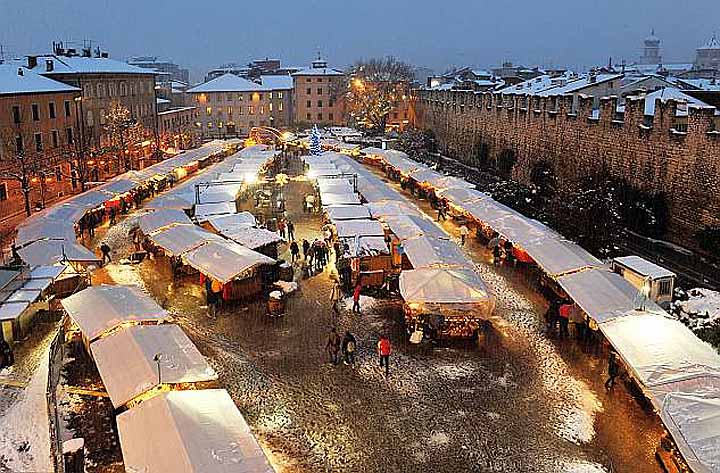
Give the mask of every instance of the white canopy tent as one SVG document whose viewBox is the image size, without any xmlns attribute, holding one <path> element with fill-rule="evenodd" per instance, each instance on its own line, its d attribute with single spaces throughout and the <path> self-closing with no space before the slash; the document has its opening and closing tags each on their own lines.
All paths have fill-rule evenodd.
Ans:
<svg viewBox="0 0 720 473">
<path fill-rule="evenodd" d="M 212 227 L 220 233 L 228 232 L 243 228 L 255 226 L 257 222 L 255 216 L 249 212 L 245 211 L 235 214 L 222 215 L 209 217 L 207 221 Z"/>
<path fill-rule="evenodd" d="M 420 217 L 421 214 L 417 208 L 407 203 L 403 200 L 398 200 L 394 201 L 390 201 L 372 202 L 366 205 L 368 208 L 373 218 L 383 221 L 383 217 L 394 216 L 415 215 Z"/>
<path fill-rule="evenodd" d="M 75 242 L 74 237 L 73 240 L 39 240 L 34 242 L 29 245 L 18 250 L 18 253 L 24 262 L 32 267 L 36 266 L 51 265 L 60 262 L 66 261 L 84 264 L 99 264 L 101 259 L 91 251 Z"/>
<path fill-rule="evenodd" d="M 578 245 L 570 241 L 558 239 L 545 239 L 531 242 L 521 246 L 543 270 L 549 276 L 555 278 L 567 273 L 589 268 L 598 268 L 603 267 L 603 263 Z"/>
<path fill-rule="evenodd" d="M 364 219 L 366 220 L 348 220 L 338 221 L 335 226 L 338 237 L 370 236 L 377 236 L 384 237 L 385 233 L 382 224 L 376 220 Z"/>
<path fill-rule="evenodd" d="M 348 247 L 348 253 L 350 257 L 362 257 L 384 255 L 389 255 L 390 251 L 384 237 L 372 236 L 356 236 L 352 237 L 339 237 L 340 242 Z"/>
<path fill-rule="evenodd" d="M 231 202 L 225 202 L 215 203 L 199 204 L 195 205 L 195 210 L 194 215 L 196 220 L 201 223 L 206 221 L 212 216 L 232 214 L 237 213 L 237 207 L 235 201 Z"/>
<path fill-rule="evenodd" d="M 561 238 L 560 235 L 543 224 L 535 220 L 529 219 L 514 211 L 503 217 L 495 219 L 492 223 L 492 228 L 507 240 L 524 248 L 527 245 L 538 240 L 554 238 Z"/>
<path fill-rule="evenodd" d="M 161 248 L 169 256 L 176 256 L 181 255 L 211 241 L 225 240 L 219 236 L 194 225 L 176 225 L 149 235 L 149 239 L 157 246 Z"/>
<path fill-rule="evenodd" d="M 283 240 L 278 233 L 270 231 L 266 229 L 247 226 L 229 229 L 222 232 L 222 235 L 247 248 L 254 250 L 270 244 L 276 244 L 282 242 Z"/>
<path fill-rule="evenodd" d="M 474 265 L 456 244 L 448 240 L 428 237 L 420 237 L 404 241 L 402 245 L 403 249 L 414 269 L 433 267 L 460 267 L 473 268 Z"/>
<path fill-rule="evenodd" d="M 166 209 L 161 209 L 142 215 L 139 220 L 139 226 L 142 232 L 147 235 L 172 225 L 176 225 L 187 224 L 191 226 L 192 222 L 184 211 L 177 209 L 170 208 Z"/>
<path fill-rule="evenodd" d="M 267 264 L 274 264 L 275 260 L 228 240 L 220 240 L 210 242 L 185 254 L 183 258 L 185 263 L 193 267 L 202 273 L 224 284 L 242 275 L 258 265 Z"/>
<path fill-rule="evenodd" d="M 321 193 L 321 201 L 323 206 L 340 205 L 358 205 L 361 203 L 360 199 L 356 193 L 345 193 L 341 194 L 329 193 Z"/>
<path fill-rule="evenodd" d="M 246 422 L 225 390 L 213 389 L 192 391 L 177 391 L 160 394 L 121 414 L 116 418 L 125 467 L 127 471 L 153 473 L 275 473 Z"/>
<path fill-rule="evenodd" d="M 438 197 L 442 198 L 456 205 L 467 204 L 489 198 L 489 196 L 473 188 L 459 187 L 454 187 L 441 190 L 437 192 Z"/>
<path fill-rule="evenodd" d="M 105 333 L 120 325 L 125 324 L 159 323 L 165 321 L 170 315 L 151 298 L 137 287 L 133 286 L 92 286 L 62 300 L 61 303 L 68 314 L 79 327 L 86 340 L 93 341 Z"/>
<path fill-rule="evenodd" d="M 509 215 L 513 215 L 517 214 L 514 210 L 491 199 L 486 199 L 464 204 L 457 205 L 476 219 L 491 226 L 492 226 L 497 219 L 503 218 Z"/>
<path fill-rule="evenodd" d="M 366 206 L 360 205 L 333 205 L 325 207 L 325 212 L 327 213 L 329 220 L 336 222 L 340 220 L 368 219 L 371 217 L 369 211 Z"/>
<path fill-rule="evenodd" d="M 196 383 L 216 380 L 218 376 L 180 327 L 174 324 L 147 326 L 133 326 L 91 343 L 91 351 L 104 385 L 115 408 L 122 406 L 133 399 L 158 385 L 159 377 L 162 384 Z M 155 356 L 159 354 L 160 374 L 158 376 L 158 366 Z"/>
<path fill-rule="evenodd" d="M 402 215 L 398 216 L 391 216 L 385 217 L 385 222 L 393 233 L 401 240 L 405 240 L 423 236 L 428 236 L 438 238 L 443 238 L 447 239 L 448 235 L 430 219 L 421 216 L 411 215 Z"/>
</svg>

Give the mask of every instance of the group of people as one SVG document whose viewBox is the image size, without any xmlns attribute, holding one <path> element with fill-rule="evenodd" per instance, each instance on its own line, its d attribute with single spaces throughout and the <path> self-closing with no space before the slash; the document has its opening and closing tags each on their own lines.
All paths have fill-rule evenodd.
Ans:
<svg viewBox="0 0 720 473">
<path fill-rule="evenodd" d="M 281 218 L 278 222 L 277 226 L 280 237 L 284 239 L 284 240 L 293 241 L 295 240 L 295 230 L 294 223 L 289 219 Z"/>
<path fill-rule="evenodd" d="M 342 361 L 346 365 L 351 365 L 355 363 L 358 346 L 356 338 L 350 331 L 346 331 L 344 337 L 341 338 L 336 328 L 332 328 L 329 335 L 326 345 L 326 351 L 332 364 L 336 366 Z M 385 377 L 389 378 L 390 357 L 392 353 L 392 343 L 386 335 L 381 335 L 376 345 L 376 349 L 379 361 L 380 368 L 385 370 Z"/>
</svg>

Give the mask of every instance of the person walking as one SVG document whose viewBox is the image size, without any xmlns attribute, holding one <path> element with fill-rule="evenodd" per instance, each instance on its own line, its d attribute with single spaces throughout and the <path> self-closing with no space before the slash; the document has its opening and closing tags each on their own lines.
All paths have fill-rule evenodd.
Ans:
<svg viewBox="0 0 720 473">
<path fill-rule="evenodd" d="M 111 249 L 109 245 L 105 242 L 104 242 L 100 245 L 100 249 L 102 254 L 102 264 L 110 263 L 111 261 Z"/>
<path fill-rule="evenodd" d="M 350 331 L 346 331 L 342 343 L 342 349 L 344 361 L 346 365 L 354 364 L 355 360 L 356 344 L 356 340 L 354 336 Z"/>
<path fill-rule="evenodd" d="M 0 335 L 0 369 L 14 365 L 14 355 L 11 346 Z"/>
<path fill-rule="evenodd" d="M 206 278 L 205 281 L 206 297 L 206 301 L 208 309 L 208 315 L 212 318 L 216 317 L 217 307 L 217 295 L 215 291 L 213 291 L 212 285 L 212 281 L 210 278 Z"/>
<path fill-rule="evenodd" d="M 461 239 L 461 246 L 465 246 L 466 239 L 470 232 L 467 226 L 466 225 L 462 225 L 459 230 L 460 235 Z"/>
<path fill-rule="evenodd" d="M 389 358 L 391 354 L 392 350 L 391 342 L 386 335 L 382 335 L 380 339 L 377 344 L 377 349 L 379 357 L 380 366 L 381 368 L 385 367 L 385 374 L 386 380 L 389 376 Z"/>
<path fill-rule="evenodd" d="M 353 292 L 353 310 L 352 308 L 353 313 L 361 314 L 360 307 L 360 300 L 361 286 L 359 282 L 357 283 Z"/>
<path fill-rule="evenodd" d="M 560 307 L 558 312 L 559 316 L 558 320 L 560 329 L 559 332 L 560 338 L 565 338 L 569 337 L 569 329 L 568 331 L 570 313 L 573 305 L 565 301 Z"/>
<path fill-rule="evenodd" d="M 340 350 L 341 342 L 340 338 L 335 328 L 332 328 L 327 341 L 326 346 L 326 350 L 328 354 L 333 365 L 337 365 L 339 361 L 339 354 Z"/>
<path fill-rule="evenodd" d="M 303 258 L 307 260 L 310 247 L 310 243 L 306 240 L 308 239 L 303 239 L 302 243 L 303 253 Z"/>
<path fill-rule="evenodd" d="M 306 257 L 308 266 L 309 275 L 313 275 L 312 274 L 314 270 L 314 261 L 316 258 L 315 249 L 315 245 L 313 244 L 314 245 L 310 245 L 306 253 Z"/>
<path fill-rule="evenodd" d="M 282 239 L 284 239 L 286 238 L 286 234 L 285 229 L 286 231 L 286 225 L 284 220 L 282 219 L 280 219 L 277 226 L 278 228 L 279 233 Z"/>
<path fill-rule="evenodd" d="M 609 390 L 615 385 L 615 380 L 619 374 L 619 367 L 616 354 L 614 351 L 610 351 L 608 362 L 608 378 L 605 383 L 605 388 Z"/>
<path fill-rule="evenodd" d="M 333 311 L 336 315 L 339 314 L 340 309 L 339 305 L 342 297 L 342 289 L 340 283 L 336 280 L 334 283 L 331 294 L 331 302 Z"/>
<path fill-rule="evenodd" d="M 296 241 L 294 240 L 293 240 L 290 245 L 291 257 L 291 262 L 294 264 L 298 259 L 299 261 L 299 251 L 300 253 L 299 247 Z"/>
<path fill-rule="evenodd" d="M 556 300 L 552 300 L 545 314 L 545 318 L 547 330 L 548 335 L 554 332 L 556 328 L 559 316 L 558 312 L 559 306 Z"/>
<path fill-rule="evenodd" d="M 314 194 L 307 194 L 305 198 L 305 206 L 307 210 L 308 213 L 313 213 L 315 209 L 315 198 Z"/>
<path fill-rule="evenodd" d="M 135 229 L 134 233 L 133 234 L 133 243 L 135 251 L 136 252 L 140 252 L 142 248 L 141 246 L 142 240 L 141 236 L 141 232 L 139 229 Z"/>
<path fill-rule="evenodd" d="M 290 240 L 294 240 L 295 238 L 294 228 L 294 224 L 291 220 L 287 220 L 287 231 L 288 239 Z"/>
<path fill-rule="evenodd" d="M 444 221 L 446 220 L 445 209 L 445 205 L 442 203 L 441 202 L 438 206 L 438 214 L 437 221 Z"/>
<path fill-rule="evenodd" d="M 114 207 L 111 207 L 109 211 L 109 223 L 110 225 L 114 225 L 116 222 L 116 212 Z"/>
</svg>

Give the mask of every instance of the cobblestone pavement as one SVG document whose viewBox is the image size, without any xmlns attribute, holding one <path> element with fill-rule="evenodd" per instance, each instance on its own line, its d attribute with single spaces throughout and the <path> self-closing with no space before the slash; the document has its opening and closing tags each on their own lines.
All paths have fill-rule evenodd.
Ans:
<svg viewBox="0 0 720 473">
<path fill-rule="evenodd" d="M 480 264 L 483 276 L 498 298 L 497 321 L 488 336 L 476 343 L 451 343 L 435 349 L 407 344 L 399 302 L 362 299 L 363 315 L 355 316 L 343 310 L 338 321 L 341 330 L 351 330 L 359 340 L 358 362 L 353 366 L 331 366 L 323 349 L 333 317 L 329 302 L 331 284 L 328 271 L 300 281 L 301 291 L 289 299 L 288 314 L 280 320 L 266 318 L 263 301 L 222 309 L 214 319 L 207 315 L 203 294 L 196 280 L 172 280 L 167 262 L 161 258 L 135 266 L 114 264 L 95 272 L 94 282 L 140 283 L 166 307 L 219 373 L 221 385 L 229 391 L 280 472 L 323 472 L 327 471 L 404 472 L 659 472 L 652 455 L 661 431 L 658 421 L 620 386 L 608 393 L 602 388 L 605 355 L 590 352 L 574 342 L 552 340 L 542 333 L 540 319 L 545 307 L 540 297 L 530 290 L 520 274 L 486 265 L 487 255 L 481 247 L 470 241 L 465 249 Z M 299 238 L 319 237 L 320 217 L 301 213 L 300 202 L 308 184 L 291 183 L 285 193 L 289 197 L 288 208 Z M 373 349 L 379 333 L 388 333 L 395 347 L 389 380 L 384 380 Z M 127 231 L 132 224 L 131 217 L 102 236 L 114 247 L 116 260 L 129 250 Z M 444 228 L 454 235 L 457 228 L 448 221 Z"/>
</svg>

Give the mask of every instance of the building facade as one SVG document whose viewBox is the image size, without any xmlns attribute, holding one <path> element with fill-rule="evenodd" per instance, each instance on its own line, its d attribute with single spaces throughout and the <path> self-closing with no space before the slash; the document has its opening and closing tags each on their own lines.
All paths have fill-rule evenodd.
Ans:
<svg viewBox="0 0 720 473">
<path fill-rule="evenodd" d="M 329 68 L 326 61 L 319 58 L 308 67 L 293 74 L 293 104 L 295 124 L 299 126 L 307 126 L 315 124 L 322 126 L 339 126 L 345 124 L 346 120 L 341 88 L 345 78 L 345 74 L 337 69 Z"/>
<path fill-rule="evenodd" d="M 158 113 L 159 129 L 160 140 L 162 149 L 184 150 L 192 148 L 200 144 L 199 128 L 195 125 L 198 116 L 196 107 L 180 107 L 169 109 Z"/>
<path fill-rule="evenodd" d="M 662 63 L 662 58 L 660 52 L 660 47 L 661 41 L 655 34 L 654 28 L 651 32 L 650 36 L 646 37 L 643 42 L 643 53 L 640 59 L 640 64 L 647 65 L 658 65 Z"/>
<path fill-rule="evenodd" d="M 705 70 L 714 71 L 720 71 L 720 40 L 719 42 L 714 34 L 711 39 L 704 45 L 698 48 L 696 52 L 696 58 L 694 68 L 701 71 Z"/>
<path fill-rule="evenodd" d="M 63 197 L 80 189 L 79 181 L 72 171 L 76 164 L 77 136 L 76 98 L 80 96 L 80 89 L 41 76 L 23 67 L 14 65 L 0 65 L 0 229 L 5 228 L 4 222 L 26 214 L 26 206 L 32 211 L 42 208 Z"/>
<path fill-rule="evenodd" d="M 189 83 L 189 70 L 181 67 L 171 61 L 164 61 L 154 56 L 137 56 L 129 59 L 128 64 L 138 67 L 151 70 L 160 73 L 165 77 L 166 81 L 177 81 L 185 83 Z"/>
<path fill-rule="evenodd" d="M 289 122 L 291 107 L 288 107 L 289 91 L 285 89 L 273 89 L 229 73 L 188 90 L 194 104 L 198 108 L 196 126 L 199 130 L 201 137 L 205 139 L 221 137 L 247 136 L 251 128 L 258 126 L 270 126 L 277 127 Z"/>
</svg>

